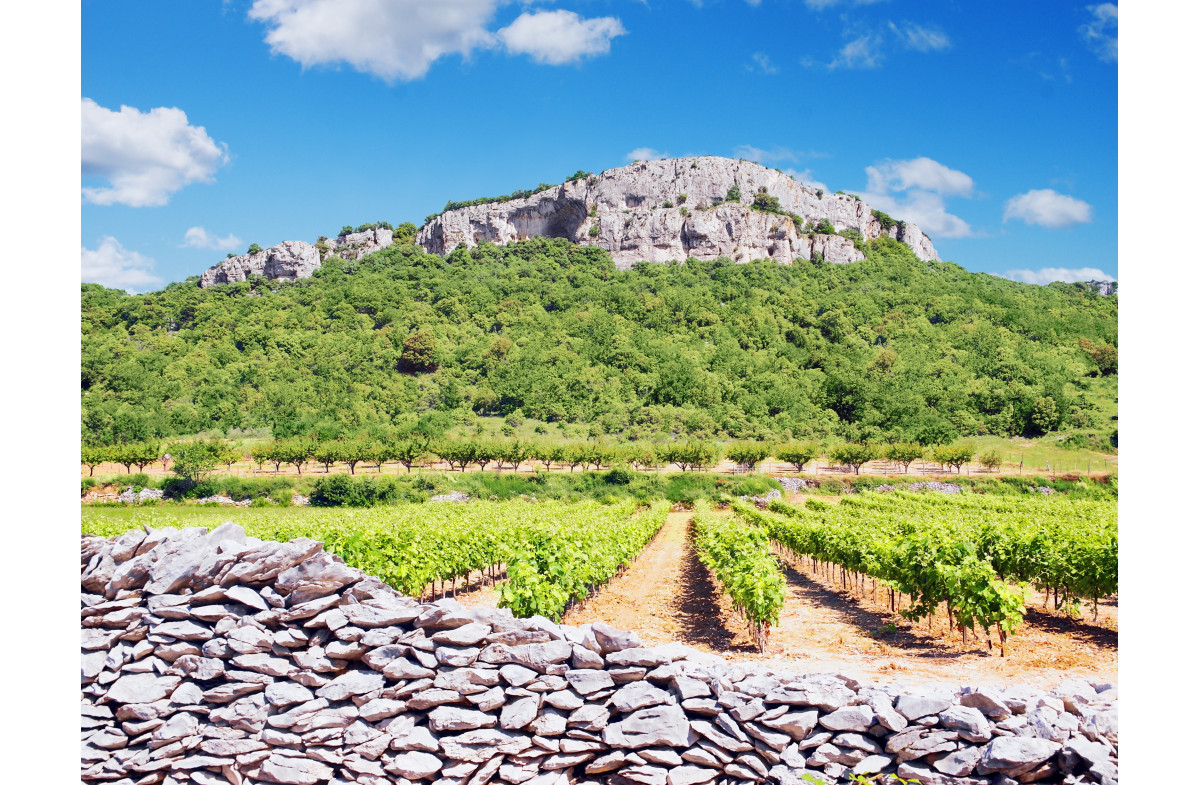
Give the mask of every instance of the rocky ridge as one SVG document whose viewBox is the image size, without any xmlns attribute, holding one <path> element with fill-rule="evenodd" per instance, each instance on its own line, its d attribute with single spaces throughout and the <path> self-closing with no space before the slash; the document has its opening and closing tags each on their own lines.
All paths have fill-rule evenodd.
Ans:
<svg viewBox="0 0 1200 785">
<path fill-rule="evenodd" d="M 316 247 L 304 241 L 285 241 L 279 244 L 256 252 L 230 257 L 205 271 L 200 278 L 199 285 L 204 288 L 214 285 L 241 282 L 253 275 L 257 275 L 272 279 L 285 279 L 292 280 L 311 277 L 312 273 L 320 267 L 321 259 Z"/>
<path fill-rule="evenodd" d="M 931 686 L 919 689 L 866 685 L 840 674 L 796 674 L 725 661 L 675 644 L 644 649 L 635 635 L 600 624 L 560 627 L 541 617 L 517 620 L 507 610 L 467 609 L 451 600 L 420 604 L 323 551 L 320 543 L 300 537 L 287 543 L 262 542 L 230 522 L 216 529 L 134 530 L 112 540 L 84 537 L 81 543 L 81 781 L 122 785 L 248 785 L 256 782 L 283 785 L 381 785 L 420 780 L 437 785 L 563 785 L 576 781 L 607 781 L 613 785 L 800 784 L 806 774 L 826 784 L 881 772 L 935 784 L 1117 783 L 1117 689 L 1075 680 L 1052 690 Z"/>
<path fill-rule="evenodd" d="M 807 233 L 789 216 L 749 208 L 760 189 L 777 199 L 781 212 L 795 214 L 810 228 L 825 219 L 837 230 L 856 229 L 866 241 L 885 235 L 907 243 L 921 260 L 938 260 L 937 251 L 917 226 L 897 222 L 885 227 L 865 202 L 846 194 L 825 194 L 780 172 L 752 162 L 708 156 L 643 162 L 609 170 L 522 198 L 449 210 L 431 220 L 419 233 L 416 240 L 427 252 L 445 254 L 460 246 L 470 248 L 484 241 L 501 244 L 536 236 L 563 237 L 578 243 L 596 245 L 609 251 L 619 269 L 627 269 L 639 261 L 662 262 L 729 257 L 738 263 L 767 257 L 783 264 L 820 255 L 828 262 L 847 263 L 865 258 L 850 239 L 836 235 Z M 739 202 L 724 201 L 734 185 L 741 191 Z"/>
</svg>

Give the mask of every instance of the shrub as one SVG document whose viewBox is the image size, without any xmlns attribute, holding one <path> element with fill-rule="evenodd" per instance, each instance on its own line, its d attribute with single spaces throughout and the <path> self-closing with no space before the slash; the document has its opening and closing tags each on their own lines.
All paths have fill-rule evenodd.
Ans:
<svg viewBox="0 0 1200 785">
<path fill-rule="evenodd" d="M 828 219 L 829 218 L 823 218 L 812 228 L 812 232 L 816 234 L 824 234 L 831 235 L 836 234 L 836 230 Z"/>
<path fill-rule="evenodd" d="M 892 227 L 897 226 L 897 221 L 887 214 L 879 210 L 872 210 L 872 215 L 881 225 L 881 227 L 886 234 Z"/>
<path fill-rule="evenodd" d="M 588 236 L 593 237 L 599 236 L 601 231 L 598 224 L 594 224 L 588 229 Z"/>
<path fill-rule="evenodd" d="M 249 247 L 247 253 L 252 254 L 257 253 L 263 250 L 260 245 L 256 243 L 252 243 Z"/>
<path fill-rule="evenodd" d="M 739 186 L 735 184 L 736 185 L 731 186 L 727 192 L 725 200 L 731 202 L 740 202 L 742 195 Z"/>
<path fill-rule="evenodd" d="M 982 466 L 989 470 L 995 470 L 999 468 L 1003 461 L 1002 456 L 999 449 L 994 448 L 979 455 L 979 460 Z"/>
<path fill-rule="evenodd" d="M 821 482 L 819 486 L 819 491 L 825 495 L 840 495 L 844 493 L 845 489 L 844 483 L 839 480 L 829 479 Z"/>
<path fill-rule="evenodd" d="M 618 465 L 609 470 L 604 476 L 604 481 L 609 484 L 614 485 L 628 485 L 634 482 L 638 477 L 638 473 L 631 467 L 627 465 Z"/>
<path fill-rule="evenodd" d="M 751 208 L 764 212 L 782 214 L 778 198 L 768 194 L 765 186 L 762 186 L 755 195 Z"/>
</svg>

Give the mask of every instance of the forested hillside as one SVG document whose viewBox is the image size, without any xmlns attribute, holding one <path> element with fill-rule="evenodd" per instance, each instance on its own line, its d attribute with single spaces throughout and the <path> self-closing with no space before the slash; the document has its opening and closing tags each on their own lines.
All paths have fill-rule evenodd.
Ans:
<svg viewBox="0 0 1200 785">
<path fill-rule="evenodd" d="M 396 245 L 355 262 L 330 259 L 309 279 L 292 282 L 257 280 L 202 289 L 192 280 L 139 296 L 90 284 L 82 287 L 82 430 L 84 441 L 105 443 L 268 426 L 277 439 L 305 433 L 330 438 L 388 426 L 428 411 L 446 410 L 462 423 L 479 414 L 520 414 L 541 420 L 595 423 L 604 433 L 640 438 L 673 436 L 904 438 L 930 443 L 981 433 L 1033 435 L 1062 428 L 1116 429 L 1097 409 L 1096 377 L 1116 373 L 1117 297 L 1102 297 L 1079 285 L 1034 286 L 968 272 L 951 263 L 919 261 L 905 245 L 884 237 L 868 244 L 868 259 L 851 265 L 701 262 L 667 265 L 641 264 L 619 273 L 605 250 L 540 239 L 431 256 L 412 244 Z"/>
</svg>

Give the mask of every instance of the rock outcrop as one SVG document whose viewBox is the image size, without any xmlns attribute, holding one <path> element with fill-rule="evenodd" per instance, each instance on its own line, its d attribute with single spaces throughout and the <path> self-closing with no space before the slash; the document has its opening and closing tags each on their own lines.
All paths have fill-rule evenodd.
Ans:
<svg viewBox="0 0 1200 785">
<path fill-rule="evenodd" d="M 677 644 L 644 648 L 636 636 L 602 624 L 563 627 L 541 617 L 515 619 L 508 610 L 468 609 L 451 600 L 420 604 L 323 551 L 320 543 L 301 538 L 285 543 L 262 542 L 230 522 L 215 529 L 136 529 L 111 540 L 84 537 L 81 546 L 81 781 L 137 785 L 239 785 L 243 783 L 378 785 L 423 780 L 442 785 L 609 783 L 656 785 L 801 785 L 804 774 L 828 784 L 883 772 L 928 784 L 1117 783 L 1117 692 L 1111 685 L 1071 681 L 1048 693 L 1014 686 L 978 689 L 931 686 L 916 690 L 866 685 L 844 675 L 773 671 L 758 663 L 732 664 Z"/>
<path fill-rule="evenodd" d="M 661 262 L 728 257 L 740 262 L 768 257 L 784 264 L 819 254 L 828 262 L 845 263 L 865 258 L 848 237 L 806 232 L 825 219 L 837 230 L 856 229 L 865 241 L 886 235 L 907 243 L 922 260 L 939 260 L 930 240 L 915 225 L 891 222 L 885 227 L 868 205 L 852 195 L 823 194 L 781 172 L 750 162 L 714 157 L 701 157 L 642 162 L 571 181 L 528 197 L 449 210 L 427 223 L 416 240 L 428 252 L 446 254 L 460 246 L 470 248 L 483 241 L 502 244 L 536 236 L 563 237 L 579 243 L 597 245 L 610 252 L 618 268 L 625 269 L 640 261 Z M 778 200 L 778 213 L 750 209 L 756 195 L 761 191 Z M 724 201 L 734 185 L 741 191 L 738 202 Z M 798 216 L 803 227 L 787 214 Z"/>
<path fill-rule="evenodd" d="M 204 272 L 200 280 L 200 286 L 205 288 L 213 285 L 245 281 L 249 276 L 258 275 L 272 279 L 294 279 L 308 278 L 321 264 L 320 254 L 315 246 L 303 241 L 285 241 L 277 245 L 256 252 L 228 258 Z"/>
<path fill-rule="evenodd" d="M 376 228 L 361 232 L 355 232 L 324 239 L 318 242 L 318 249 L 323 245 L 326 250 L 322 257 L 336 256 L 348 261 L 357 260 L 368 254 L 384 249 L 393 243 L 393 230 L 385 228 Z"/>
</svg>

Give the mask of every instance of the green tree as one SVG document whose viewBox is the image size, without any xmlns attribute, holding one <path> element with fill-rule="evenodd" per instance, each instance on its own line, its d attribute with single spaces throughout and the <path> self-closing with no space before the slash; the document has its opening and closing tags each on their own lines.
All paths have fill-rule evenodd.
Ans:
<svg viewBox="0 0 1200 785">
<path fill-rule="evenodd" d="M 740 202 L 742 196 L 740 188 L 737 184 L 735 184 L 729 188 L 726 195 L 726 201 L 733 202 Z"/>
<path fill-rule="evenodd" d="M 424 329 L 420 329 L 409 335 L 404 341 L 400 359 L 402 368 L 414 372 L 432 372 L 437 370 L 439 366 L 437 341 L 432 332 Z"/>
<path fill-rule="evenodd" d="M 110 460 L 111 448 L 105 446 L 84 444 L 81 448 L 81 463 L 89 467 L 89 476 L 93 476 L 96 467 Z"/>
<path fill-rule="evenodd" d="M 1034 401 L 1030 417 L 1030 421 L 1034 428 L 1043 433 L 1047 433 L 1055 429 L 1058 425 L 1060 418 L 1056 402 L 1052 396 L 1044 396 Z"/>
<path fill-rule="evenodd" d="M 725 450 L 725 455 L 737 465 L 751 471 L 755 469 L 757 465 L 771 455 L 772 449 L 769 444 L 762 442 L 752 442 L 740 441 L 728 445 Z"/>
<path fill-rule="evenodd" d="M 820 454 L 819 446 L 811 442 L 797 443 L 793 442 L 785 445 L 776 450 L 776 457 L 783 461 L 792 464 L 796 472 L 804 472 L 804 466 Z"/>
<path fill-rule="evenodd" d="M 829 452 L 829 457 L 838 464 L 851 467 L 858 476 L 863 465 L 879 456 L 879 450 L 875 445 L 852 442 L 846 442 L 835 446 Z"/>
<path fill-rule="evenodd" d="M 889 460 L 902 465 L 907 475 L 911 463 L 923 457 L 924 449 L 921 445 L 915 442 L 895 442 L 888 445 L 885 450 L 885 457 Z"/>
<path fill-rule="evenodd" d="M 252 243 L 248 249 L 247 254 L 252 254 L 260 252 L 264 249 L 257 243 Z"/>
<path fill-rule="evenodd" d="M 168 451 L 173 457 L 172 473 L 182 480 L 189 486 L 195 485 L 218 465 L 223 445 L 217 441 L 197 441 L 179 442 L 171 446 Z"/>
</svg>

